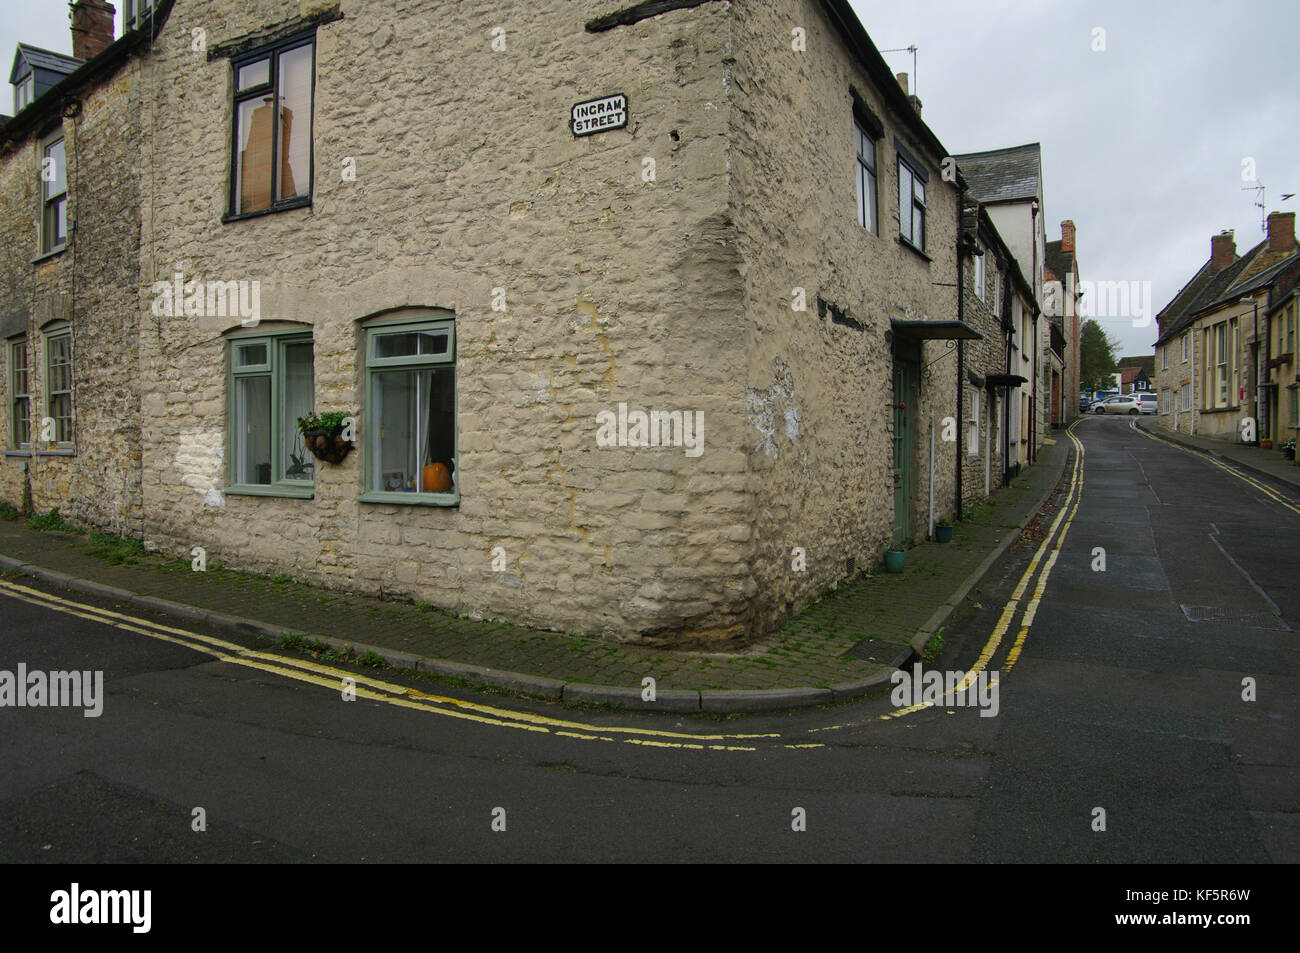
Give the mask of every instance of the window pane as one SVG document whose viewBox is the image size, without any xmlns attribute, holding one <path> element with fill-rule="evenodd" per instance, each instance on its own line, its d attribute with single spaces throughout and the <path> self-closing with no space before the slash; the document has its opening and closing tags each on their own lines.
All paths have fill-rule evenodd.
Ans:
<svg viewBox="0 0 1300 953">
<path fill-rule="evenodd" d="M 924 208 L 916 205 L 913 209 L 913 240 L 918 248 L 924 249 L 925 245 L 925 233 Z"/>
<path fill-rule="evenodd" d="M 391 334 L 376 335 L 374 357 L 379 358 L 387 358 L 424 355 L 444 355 L 448 353 L 449 333 L 444 331 L 433 331 L 402 332 Z"/>
<path fill-rule="evenodd" d="M 371 483 L 372 489 L 403 492 L 421 492 L 422 469 L 426 460 L 443 464 L 454 475 L 455 437 L 454 414 L 455 402 L 454 367 L 448 366 L 416 371 L 410 370 L 375 373 L 373 377 L 373 401 L 375 420 Z"/>
<path fill-rule="evenodd" d="M 898 167 L 899 183 L 899 205 L 900 233 L 904 238 L 911 239 L 911 177 L 907 168 L 900 163 Z"/>
<path fill-rule="evenodd" d="M 240 67 L 238 71 L 237 82 L 237 91 L 241 91 L 268 83 L 270 79 L 270 60 L 268 58 Z"/>
<path fill-rule="evenodd" d="M 279 99 L 281 106 L 280 154 L 279 159 L 280 177 L 279 198 L 286 199 L 309 194 L 311 172 L 312 116 L 312 74 L 313 46 L 307 45 L 284 54 L 279 60 Z"/>
<path fill-rule="evenodd" d="M 271 97 L 265 96 L 242 102 L 238 108 L 236 135 L 238 158 L 236 166 L 236 179 L 237 213 L 268 209 L 271 203 L 271 186 L 272 112 Z"/>
<path fill-rule="evenodd" d="M 268 374 L 254 377 L 237 378 L 235 388 L 235 453 L 234 470 L 236 483 L 251 485 L 269 485 L 271 481 L 271 379 Z"/>
<path fill-rule="evenodd" d="M 65 141 L 61 139 L 45 148 L 45 158 L 49 161 L 43 164 L 42 173 L 42 179 L 45 189 L 44 194 L 48 199 L 65 193 L 67 189 L 65 151 Z M 44 176 L 52 173 L 52 177 L 48 181 Z"/>
<path fill-rule="evenodd" d="M 855 183 L 856 191 L 858 224 L 866 228 L 866 215 L 864 199 L 865 186 L 864 182 L 864 178 L 866 171 L 862 164 L 858 163 L 856 169 Z"/>
<path fill-rule="evenodd" d="M 284 349 L 284 391 L 281 430 L 283 442 L 284 479 L 310 481 L 314 478 L 314 458 L 304 445 L 302 436 L 297 427 L 297 419 L 310 413 L 314 405 L 313 345 L 309 342 L 287 344 Z"/>
<path fill-rule="evenodd" d="M 266 343 L 255 344 L 237 347 L 238 361 L 238 367 L 249 367 L 262 366 L 268 364 L 268 352 Z"/>
</svg>

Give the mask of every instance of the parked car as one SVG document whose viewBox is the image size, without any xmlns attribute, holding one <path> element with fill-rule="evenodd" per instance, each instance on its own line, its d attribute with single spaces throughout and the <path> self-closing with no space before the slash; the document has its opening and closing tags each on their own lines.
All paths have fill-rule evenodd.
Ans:
<svg viewBox="0 0 1300 953">
<path fill-rule="evenodd" d="M 1128 395 L 1114 396 L 1095 403 L 1092 408 L 1092 412 L 1096 414 L 1137 414 L 1141 413 L 1138 395 L 1130 394 Z"/>
<path fill-rule="evenodd" d="M 1139 408 L 1141 413 L 1146 414 L 1157 414 L 1158 410 L 1158 394 L 1154 392 L 1142 392 L 1136 395 L 1139 399 Z"/>
</svg>

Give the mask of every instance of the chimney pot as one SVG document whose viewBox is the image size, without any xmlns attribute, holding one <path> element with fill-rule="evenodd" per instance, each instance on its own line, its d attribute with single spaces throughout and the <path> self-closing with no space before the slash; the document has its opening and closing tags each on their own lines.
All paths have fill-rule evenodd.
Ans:
<svg viewBox="0 0 1300 953">
<path fill-rule="evenodd" d="M 73 47 L 73 57 L 83 61 L 91 59 L 109 47 L 114 42 L 114 22 L 116 7 L 105 0 L 78 0 L 70 4 Z"/>
<path fill-rule="evenodd" d="M 1236 260 L 1236 253 L 1234 232 L 1230 230 L 1224 230 L 1219 234 L 1211 237 L 1211 274 L 1216 274 Z"/>
<path fill-rule="evenodd" d="M 906 95 L 909 91 L 909 78 L 907 72 L 904 72 L 896 74 L 896 78 L 902 90 Z"/>
<path fill-rule="evenodd" d="M 1267 218 L 1268 243 L 1270 252 L 1291 252 L 1295 250 L 1295 212 L 1272 212 Z"/>
</svg>

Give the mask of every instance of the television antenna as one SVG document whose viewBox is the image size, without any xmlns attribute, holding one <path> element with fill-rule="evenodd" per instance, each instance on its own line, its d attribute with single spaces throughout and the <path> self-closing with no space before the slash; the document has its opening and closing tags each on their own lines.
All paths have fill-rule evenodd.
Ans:
<svg viewBox="0 0 1300 953">
<path fill-rule="evenodd" d="M 903 52 L 909 52 L 912 54 L 913 66 L 911 77 L 911 85 L 910 94 L 919 96 L 917 80 L 917 57 L 918 47 L 914 44 L 907 47 L 882 50 L 878 51 L 882 53 Z"/>
</svg>

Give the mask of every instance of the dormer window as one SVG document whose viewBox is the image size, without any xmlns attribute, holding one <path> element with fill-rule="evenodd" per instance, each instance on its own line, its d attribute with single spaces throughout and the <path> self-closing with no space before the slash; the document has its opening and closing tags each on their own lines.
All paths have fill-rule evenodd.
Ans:
<svg viewBox="0 0 1300 953">
<path fill-rule="evenodd" d="M 15 115 L 32 103 L 35 97 L 34 74 L 29 73 L 14 84 L 14 109 Z"/>
<path fill-rule="evenodd" d="M 153 0 L 125 0 L 125 5 L 123 11 L 123 31 L 132 30 L 148 25 L 154 4 Z"/>
</svg>

